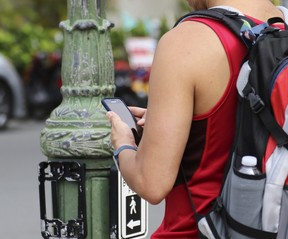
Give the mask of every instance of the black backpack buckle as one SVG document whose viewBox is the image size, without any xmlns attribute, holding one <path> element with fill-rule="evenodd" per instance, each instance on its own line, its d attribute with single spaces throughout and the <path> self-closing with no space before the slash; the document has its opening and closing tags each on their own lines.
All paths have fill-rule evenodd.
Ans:
<svg viewBox="0 0 288 239">
<path fill-rule="evenodd" d="M 265 103 L 262 100 L 259 95 L 257 95 L 253 92 L 251 92 L 250 94 L 249 92 L 248 99 L 250 103 L 250 107 L 255 114 L 257 114 L 265 107 Z"/>
</svg>

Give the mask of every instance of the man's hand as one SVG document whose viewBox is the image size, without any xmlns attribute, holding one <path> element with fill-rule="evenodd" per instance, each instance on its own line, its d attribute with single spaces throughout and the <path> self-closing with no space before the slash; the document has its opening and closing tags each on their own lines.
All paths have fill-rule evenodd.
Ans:
<svg viewBox="0 0 288 239">
<path fill-rule="evenodd" d="M 129 126 L 124 122 L 121 119 L 115 112 L 110 111 L 106 113 L 106 114 L 111 124 L 111 139 L 114 149 L 118 149 L 119 147 L 123 145 L 127 145 L 136 146 L 135 140 L 132 132 Z"/>
<path fill-rule="evenodd" d="M 138 107 L 128 107 L 131 112 L 134 116 L 136 118 L 137 122 L 138 125 L 144 127 L 145 123 L 146 113 L 147 109 Z"/>
</svg>

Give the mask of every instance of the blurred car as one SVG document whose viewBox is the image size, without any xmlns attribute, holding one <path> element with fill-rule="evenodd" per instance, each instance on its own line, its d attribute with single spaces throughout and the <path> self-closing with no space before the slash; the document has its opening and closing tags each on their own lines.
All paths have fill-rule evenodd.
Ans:
<svg viewBox="0 0 288 239">
<path fill-rule="evenodd" d="M 24 86 L 22 81 L 14 66 L 10 62 L 7 58 L 0 54 L 0 130 L 6 127 L 8 122 L 11 117 L 16 118 L 22 118 L 26 116 L 26 106 Z"/>
<path fill-rule="evenodd" d="M 62 85 L 61 76 L 61 54 L 57 52 L 49 53 L 42 53 L 40 52 L 33 56 L 33 59 L 31 63 L 28 68 L 24 78 L 26 94 L 28 115 L 33 118 L 41 120 L 47 118 L 53 109 L 54 109 L 61 103 L 62 99 L 62 95 L 60 90 Z"/>
<path fill-rule="evenodd" d="M 61 87 L 62 85 L 61 72 L 62 58 L 61 53 L 57 52 L 48 53 L 40 52 L 35 54 L 24 75 L 25 88 L 27 105 L 27 113 L 29 117 L 41 120 L 47 118 L 53 109 L 55 109 L 62 101 Z M 115 96 L 122 98 L 127 105 L 132 105 L 142 107 L 147 107 L 147 91 L 144 92 L 142 85 L 147 85 L 148 77 L 150 72 L 144 69 L 138 69 L 132 70 L 127 61 L 119 60 L 115 62 L 115 79 L 116 89 Z"/>
</svg>

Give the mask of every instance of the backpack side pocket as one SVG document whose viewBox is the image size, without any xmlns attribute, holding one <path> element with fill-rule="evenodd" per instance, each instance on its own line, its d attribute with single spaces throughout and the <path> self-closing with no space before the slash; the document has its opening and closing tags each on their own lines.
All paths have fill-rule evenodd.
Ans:
<svg viewBox="0 0 288 239">
<path fill-rule="evenodd" d="M 288 229 L 287 225 L 288 219 L 288 186 L 285 186 L 283 192 L 282 197 L 282 201 L 280 215 L 280 219 L 279 228 L 278 232 L 277 239 L 288 239 Z"/>
<path fill-rule="evenodd" d="M 256 239 L 276 239 L 277 234 L 268 232 L 262 230 L 262 203 L 266 179 L 265 174 L 259 175 L 248 175 L 242 174 L 232 167 L 231 166 L 226 178 L 225 183 L 222 189 L 221 196 L 217 201 L 213 210 L 200 220 L 198 224 L 199 229 L 203 235 L 210 239 Z M 288 192 L 286 195 L 288 201 Z"/>
</svg>

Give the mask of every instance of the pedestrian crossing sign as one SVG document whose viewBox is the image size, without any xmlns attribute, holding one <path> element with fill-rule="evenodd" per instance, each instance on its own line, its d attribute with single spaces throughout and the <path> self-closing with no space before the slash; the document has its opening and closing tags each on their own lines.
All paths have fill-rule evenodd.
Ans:
<svg viewBox="0 0 288 239">
<path fill-rule="evenodd" d="M 146 238 L 148 231 L 148 203 L 134 192 L 127 184 L 119 172 L 118 173 L 118 217 L 119 235 L 119 239 L 142 238 Z"/>
</svg>

